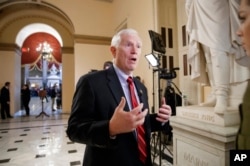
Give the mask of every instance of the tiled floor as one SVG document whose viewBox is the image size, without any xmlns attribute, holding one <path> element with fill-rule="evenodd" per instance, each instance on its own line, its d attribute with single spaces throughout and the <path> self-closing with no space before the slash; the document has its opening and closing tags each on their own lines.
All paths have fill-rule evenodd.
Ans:
<svg viewBox="0 0 250 166">
<path fill-rule="evenodd" d="M 65 131 L 67 126 L 68 114 L 62 114 L 62 110 L 58 110 L 54 112 L 51 112 L 50 102 L 44 102 L 44 107 L 45 113 L 49 115 L 49 117 L 44 115 L 38 116 L 41 111 L 41 100 L 38 98 L 33 98 L 30 104 L 31 112 L 30 111 L 31 116 L 26 117 L 24 111 L 20 111 L 15 114 L 14 118 L 10 119 L 0 120 L 0 166 L 70 166 L 78 166 L 82 165 L 82 161 L 85 145 L 76 143 L 70 141 L 66 135 Z M 171 161 L 168 156 L 171 156 L 171 146 L 166 147 L 168 148 L 164 148 L 164 152 L 162 156 L 161 165 L 164 166 L 172 166 Z M 160 162 L 158 155 L 154 159 L 158 166 Z M 167 158 L 170 162 L 166 161 Z"/>
</svg>

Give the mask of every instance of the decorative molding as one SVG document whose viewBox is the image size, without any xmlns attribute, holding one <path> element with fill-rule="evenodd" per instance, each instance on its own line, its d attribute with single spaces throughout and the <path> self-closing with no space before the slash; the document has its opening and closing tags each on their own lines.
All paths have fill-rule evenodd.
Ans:
<svg viewBox="0 0 250 166">
<path fill-rule="evenodd" d="M 11 43 L 0 43 L 0 51 L 14 51 L 19 55 L 21 55 L 21 51 L 20 47 L 16 44 L 11 44 L 13 43 L 9 44 Z"/>
<path fill-rule="evenodd" d="M 74 35 L 75 42 L 78 43 L 91 44 L 106 45 L 110 45 L 111 41 L 112 38 L 110 37 L 95 36 L 83 35 Z"/>
<path fill-rule="evenodd" d="M 43 3 L 38 2 L 34 1 L 28 1 L 24 0 L 22 1 L 14 1 L 17 3 L 12 3 L 8 2 L 3 6 L 2 7 L 0 3 L 0 17 L 5 19 L 4 20 L 4 24 L 0 26 L 0 35 L 4 33 L 9 29 L 15 27 L 15 23 L 19 22 L 22 23 L 26 23 L 23 27 L 29 23 L 34 23 L 34 20 L 38 20 L 36 22 L 44 23 L 49 25 L 53 25 L 53 27 L 63 27 L 61 28 L 57 28 L 62 30 L 58 32 L 61 34 L 67 33 L 66 35 L 62 35 L 62 37 L 67 36 L 73 41 L 72 34 L 74 33 L 74 28 L 73 24 L 70 20 L 67 15 L 58 9 L 54 6 L 43 2 Z"/>
<path fill-rule="evenodd" d="M 0 51 L 12 51 L 16 49 L 20 49 L 16 44 L 10 43 L 0 43 Z"/>
<path fill-rule="evenodd" d="M 41 23 L 46 23 L 46 21 L 50 21 L 57 24 L 65 29 L 65 31 L 69 33 L 70 34 L 74 33 L 65 25 L 65 23 L 64 25 L 62 20 L 57 20 L 53 19 L 53 17 L 44 16 L 40 15 L 26 15 L 22 16 L 17 16 L 14 18 L 8 20 L 8 22 L 7 22 L 1 27 L 0 28 L 0 34 L 2 34 L 5 30 L 6 29 L 14 25 L 11 25 L 19 21 L 20 22 L 32 22 L 33 19 L 40 20 Z"/>
<path fill-rule="evenodd" d="M 1 0 L 4 2 L 0 2 L 0 14 L 7 14 L 12 13 L 16 11 L 25 10 L 31 10 L 33 9 L 38 10 L 42 10 L 53 14 L 58 16 L 62 18 L 72 27 L 73 27 L 73 24 L 68 16 L 59 8 L 58 7 L 44 1 L 40 0 L 19 0 L 11 1 L 7 0 L 5 1 Z M 3 16 L 5 15 L 1 15 Z"/>
<path fill-rule="evenodd" d="M 114 1 L 112 0 L 97 0 L 100 1 L 111 3 Z"/>
<path fill-rule="evenodd" d="M 125 18 L 115 29 L 116 33 L 117 32 L 123 29 L 127 28 L 127 18 Z"/>
<path fill-rule="evenodd" d="M 72 47 L 62 47 L 62 54 L 74 54 L 74 48 Z"/>
</svg>

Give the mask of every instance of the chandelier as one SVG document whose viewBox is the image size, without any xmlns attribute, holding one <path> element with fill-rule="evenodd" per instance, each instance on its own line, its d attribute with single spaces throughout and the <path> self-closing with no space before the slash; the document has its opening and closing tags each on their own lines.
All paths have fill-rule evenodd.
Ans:
<svg viewBox="0 0 250 166">
<path fill-rule="evenodd" d="M 51 61 L 52 59 L 52 54 L 53 50 L 50 46 L 50 44 L 46 41 L 42 42 L 44 43 L 40 43 L 36 49 L 36 51 L 40 53 L 43 59 L 44 60 Z"/>
</svg>

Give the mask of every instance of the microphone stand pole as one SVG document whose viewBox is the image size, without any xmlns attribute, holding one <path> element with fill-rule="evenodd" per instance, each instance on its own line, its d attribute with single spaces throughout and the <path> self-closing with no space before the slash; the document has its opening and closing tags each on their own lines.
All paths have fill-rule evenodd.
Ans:
<svg viewBox="0 0 250 166">
<path fill-rule="evenodd" d="M 162 147 L 161 149 L 162 144 L 161 135 L 161 131 L 158 131 L 159 143 L 159 166 L 161 166 L 162 152 Z M 160 95 L 159 93 L 159 95 L 158 99 L 159 97 L 159 108 L 161 103 Z M 160 88 L 160 84 L 160 80 L 158 78 L 158 89 L 159 87 Z M 160 93 L 160 91 L 161 90 L 159 88 L 159 91 Z"/>
<path fill-rule="evenodd" d="M 161 131 L 158 131 L 159 141 L 159 166 L 161 166 L 162 160 L 162 147 L 161 149 L 162 144 L 161 135 Z M 158 80 L 157 78 L 158 84 L 158 99 L 159 103 L 158 107 L 162 106 L 161 105 L 161 95 L 160 80 L 160 69 L 158 72 Z M 160 56 L 158 56 L 158 59 L 160 63 Z"/>
</svg>

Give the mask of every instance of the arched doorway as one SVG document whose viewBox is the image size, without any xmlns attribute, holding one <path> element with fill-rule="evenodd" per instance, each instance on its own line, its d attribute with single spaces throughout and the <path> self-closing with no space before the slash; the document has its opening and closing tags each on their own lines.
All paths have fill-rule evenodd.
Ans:
<svg viewBox="0 0 250 166">
<path fill-rule="evenodd" d="M 22 70 L 21 84 L 30 84 L 31 87 L 39 88 L 43 87 L 48 88 L 52 87 L 54 84 L 58 84 L 62 83 L 62 72 L 61 68 L 62 64 L 61 51 L 61 45 L 57 39 L 52 35 L 46 32 L 39 32 L 35 33 L 31 33 L 25 40 L 22 45 L 22 51 L 21 62 Z M 35 30 L 35 27 L 31 28 Z M 19 32 L 22 33 L 22 31 Z"/>
<path fill-rule="evenodd" d="M 0 60 L 2 62 L 8 62 L 8 64 L 5 64 L 0 67 L 0 74 L 5 76 L 0 78 L 0 82 L 1 86 L 6 80 L 12 82 L 11 93 L 11 112 L 13 113 L 17 112 L 20 108 L 20 94 L 21 84 L 23 81 L 21 77 L 21 58 L 23 49 L 21 48 L 25 49 L 20 41 L 24 42 L 27 37 L 32 33 L 28 30 L 20 33 L 22 29 L 28 25 L 36 23 L 50 26 L 51 27 L 56 30 L 57 34 L 61 37 L 61 42 L 59 39 L 58 41 L 61 45 L 61 63 L 70 56 L 73 58 L 74 54 L 74 40 L 73 36 L 74 32 L 74 28 L 71 22 L 67 16 L 61 11 L 57 8 L 52 5 L 45 3 L 41 1 L 23 1 L 19 2 L 13 1 L 7 1 L 0 4 L 1 15 L 2 17 L 0 21 L 0 51 L 1 55 Z M 67 81 L 64 85 L 64 76 L 62 75 L 62 90 L 64 86 L 70 85 L 70 87 L 74 87 L 74 82 L 69 79 Z M 63 70 L 73 71 L 73 65 L 71 60 L 70 63 L 72 64 L 63 65 L 61 68 L 63 74 Z M 71 101 L 72 95 L 74 94 L 70 94 L 64 97 L 64 101 Z M 44 33 L 45 28 L 41 27 L 37 29 L 36 33 Z M 70 109 L 70 103 L 66 102 L 65 109 L 68 113 Z M 4 74 L 7 69 L 8 75 Z M 56 35 L 51 35 L 56 38 Z"/>
<path fill-rule="evenodd" d="M 21 67 L 21 84 L 26 84 L 29 86 L 31 94 L 31 103 L 28 105 L 33 106 L 37 104 L 41 105 L 41 103 L 36 101 L 42 101 L 39 95 L 42 89 L 46 92 L 46 98 L 48 102 L 42 104 L 47 105 L 47 111 L 55 113 L 55 111 L 55 110 L 60 109 L 56 113 L 60 113 L 62 104 L 61 103 L 61 94 L 62 90 L 60 85 L 62 84 L 62 60 L 61 49 L 62 45 L 61 38 L 53 28 L 47 25 L 41 24 L 31 24 L 22 29 L 19 34 L 17 38 L 29 28 L 30 36 L 29 34 L 22 43 Z M 14 114 L 17 116 L 22 115 L 26 115 L 22 109 L 18 113 Z M 39 29 L 41 27 L 45 27 L 47 29 L 36 32 L 37 28 Z M 32 108 L 30 114 L 37 114 L 37 111 Z M 52 100 L 51 94 L 52 91 L 56 93 Z M 49 101 L 53 100 L 53 103 L 49 102 Z"/>
</svg>

